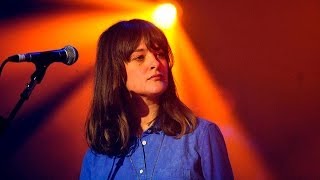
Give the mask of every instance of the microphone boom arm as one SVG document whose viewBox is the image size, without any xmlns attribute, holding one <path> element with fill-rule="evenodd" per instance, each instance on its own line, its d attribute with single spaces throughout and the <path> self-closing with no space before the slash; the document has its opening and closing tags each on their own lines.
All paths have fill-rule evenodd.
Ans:
<svg viewBox="0 0 320 180">
<path fill-rule="evenodd" d="M 27 84 L 25 89 L 24 90 L 20 95 L 20 99 L 17 103 L 13 110 L 10 113 L 9 117 L 6 119 L 2 117 L 0 117 L 0 134 L 4 131 L 9 124 L 14 118 L 19 110 L 22 106 L 25 101 L 28 100 L 33 90 L 37 84 L 40 84 L 45 74 L 48 65 L 37 65 L 36 63 L 36 69 L 34 73 L 33 73 L 31 77 L 31 81 Z"/>
</svg>

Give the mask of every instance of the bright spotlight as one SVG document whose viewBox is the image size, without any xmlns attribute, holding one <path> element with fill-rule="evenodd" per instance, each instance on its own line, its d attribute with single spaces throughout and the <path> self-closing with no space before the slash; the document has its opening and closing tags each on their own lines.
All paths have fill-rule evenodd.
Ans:
<svg viewBox="0 0 320 180">
<path fill-rule="evenodd" d="M 155 24 L 159 26 L 160 28 L 164 28 L 165 29 L 169 28 L 175 23 L 177 12 L 176 8 L 173 4 L 169 3 L 164 3 L 166 4 L 159 5 L 156 9 L 153 15 L 153 19 Z"/>
</svg>

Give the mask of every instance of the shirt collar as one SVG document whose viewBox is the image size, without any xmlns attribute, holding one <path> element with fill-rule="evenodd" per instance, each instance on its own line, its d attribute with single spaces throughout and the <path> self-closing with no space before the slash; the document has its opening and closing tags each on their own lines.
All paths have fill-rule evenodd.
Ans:
<svg viewBox="0 0 320 180">
<path fill-rule="evenodd" d="M 147 129 L 143 134 L 151 134 L 155 133 L 156 134 L 160 134 L 162 131 L 160 125 L 160 123 L 158 119 L 156 119 L 154 123 L 153 122 L 152 126 Z"/>
</svg>

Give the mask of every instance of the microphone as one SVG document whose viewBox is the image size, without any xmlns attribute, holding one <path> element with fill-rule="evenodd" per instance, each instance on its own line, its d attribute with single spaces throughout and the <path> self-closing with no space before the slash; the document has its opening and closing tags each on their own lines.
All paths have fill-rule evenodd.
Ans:
<svg viewBox="0 0 320 180">
<path fill-rule="evenodd" d="M 43 65 L 48 65 L 54 62 L 61 62 L 67 65 L 71 65 L 77 61 L 78 57 L 78 51 L 73 47 L 69 45 L 68 45 L 61 49 L 48 51 L 40 52 L 35 52 L 23 54 L 19 54 L 8 57 L 8 60 L 12 62 L 32 62 L 36 64 Z"/>
</svg>

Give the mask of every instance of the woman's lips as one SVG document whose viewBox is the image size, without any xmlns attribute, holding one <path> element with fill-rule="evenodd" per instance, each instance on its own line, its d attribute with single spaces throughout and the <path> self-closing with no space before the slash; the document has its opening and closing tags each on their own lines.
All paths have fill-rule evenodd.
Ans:
<svg viewBox="0 0 320 180">
<path fill-rule="evenodd" d="M 152 80 L 159 80 L 163 78 L 163 75 L 161 74 L 155 74 L 148 78 L 148 80 L 154 79 Z"/>
</svg>

